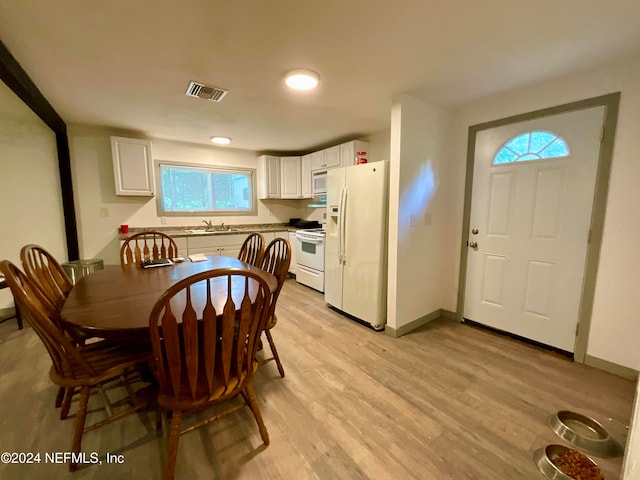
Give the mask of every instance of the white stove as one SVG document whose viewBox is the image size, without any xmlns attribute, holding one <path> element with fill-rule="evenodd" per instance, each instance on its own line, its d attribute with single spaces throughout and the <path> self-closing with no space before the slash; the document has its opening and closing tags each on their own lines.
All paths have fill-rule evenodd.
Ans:
<svg viewBox="0 0 640 480">
<path fill-rule="evenodd" d="M 295 244 L 297 259 L 296 280 L 300 283 L 324 293 L 324 253 L 325 231 L 322 227 L 313 229 L 297 230 L 295 235 L 296 241 L 296 246 Z"/>
</svg>

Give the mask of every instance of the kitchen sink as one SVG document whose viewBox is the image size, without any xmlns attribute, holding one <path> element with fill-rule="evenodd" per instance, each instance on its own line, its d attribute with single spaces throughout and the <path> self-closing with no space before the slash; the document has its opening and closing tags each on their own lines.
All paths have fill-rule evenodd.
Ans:
<svg viewBox="0 0 640 480">
<path fill-rule="evenodd" d="M 208 235 L 224 233 L 233 232 L 240 232 L 241 230 L 240 229 L 230 228 L 223 228 L 225 229 L 215 230 L 192 229 L 189 229 L 185 230 L 185 233 L 195 235 Z"/>
</svg>

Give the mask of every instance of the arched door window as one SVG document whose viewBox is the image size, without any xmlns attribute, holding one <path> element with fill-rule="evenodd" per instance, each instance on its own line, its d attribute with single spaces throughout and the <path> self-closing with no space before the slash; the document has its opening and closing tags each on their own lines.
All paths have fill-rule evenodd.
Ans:
<svg viewBox="0 0 640 480">
<path fill-rule="evenodd" d="M 498 151 L 494 157 L 492 165 L 496 165 L 520 162 L 540 160 L 565 157 L 569 156 L 569 149 L 565 140 L 559 136 L 553 133 L 545 131 L 534 131 L 522 134 L 508 140 Z"/>
</svg>

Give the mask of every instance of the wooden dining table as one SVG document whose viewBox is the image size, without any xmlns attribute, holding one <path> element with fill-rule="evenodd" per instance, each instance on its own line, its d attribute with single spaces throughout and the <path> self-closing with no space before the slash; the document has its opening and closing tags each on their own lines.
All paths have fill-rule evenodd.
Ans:
<svg viewBox="0 0 640 480">
<path fill-rule="evenodd" d="M 266 281 L 271 292 L 277 289 L 277 280 L 272 274 L 232 257 L 216 256 L 207 256 L 206 261 L 192 262 L 188 261 L 167 266 L 143 269 L 138 264 L 130 264 L 122 266 L 109 266 L 81 278 L 71 291 L 61 310 L 62 321 L 77 329 L 96 337 L 133 340 L 140 339 L 148 339 L 149 315 L 155 303 L 167 289 L 181 280 L 198 273 L 214 269 L 231 268 L 250 271 L 256 273 Z M 220 282 L 220 288 L 213 288 L 211 292 L 211 300 L 217 311 L 221 311 L 227 299 L 226 282 Z M 244 288 L 244 283 L 239 276 L 237 281 L 232 283 L 233 295 L 241 296 Z"/>
</svg>

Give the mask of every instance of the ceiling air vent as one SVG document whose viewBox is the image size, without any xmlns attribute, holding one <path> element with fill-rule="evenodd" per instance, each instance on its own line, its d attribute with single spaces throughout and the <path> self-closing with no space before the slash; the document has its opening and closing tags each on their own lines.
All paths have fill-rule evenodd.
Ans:
<svg viewBox="0 0 640 480">
<path fill-rule="evenodd" d="M 187 89 L 186 94 L 188 96 L 199 98 L 216 102 L 220 102 L 224 98 L 228 91 L 220 88 L 191 81 Z"/>
</svg>

